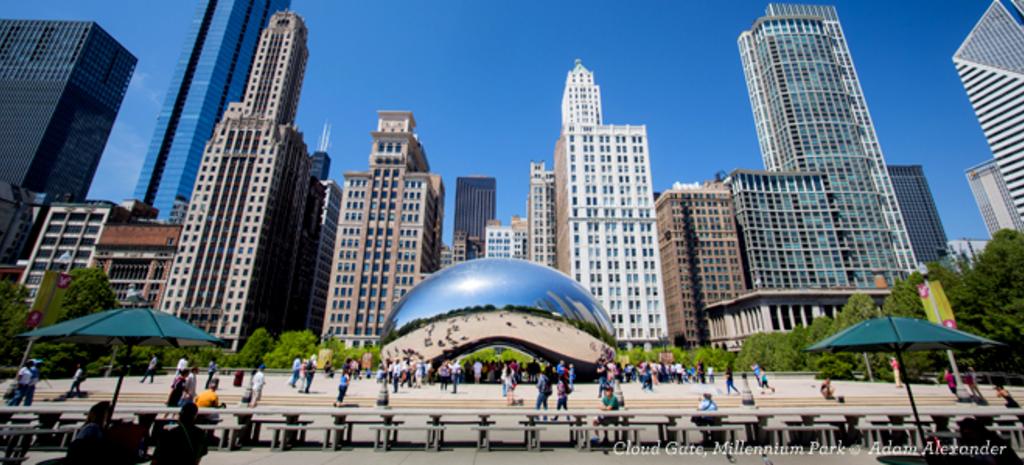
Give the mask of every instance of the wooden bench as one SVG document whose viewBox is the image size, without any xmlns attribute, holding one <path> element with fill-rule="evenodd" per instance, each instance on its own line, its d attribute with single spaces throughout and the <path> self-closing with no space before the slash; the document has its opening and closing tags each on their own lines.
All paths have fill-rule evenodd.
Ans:
<svg viewBox="0 0 1024 465">
<path fill-rule="evenodd" d="M 300 442 L 304 441 L 305 433 L 309 431 L 323 431 L 324 435 L 321 447 L 325 450 L 331 447 L 331 434 L 334 433 L 333 449 L 337 451 L 341 443 L 337 440 L 341 437 L 340 433 L 347 429 L 347 425 L 341 424 L 339 425 L 279 424 L 268 425 L 267 429 L 273 432 L 271 444 L 271 450 L 278 451 L 283 451 L 289 448 L 290 444 L 288 432 L 296 432 L 301 433 Z"/>
<path fill-rule="evenodd" d="M 644 426 L 628 425 L 613 425 L 587 425 L 570 427 L 570 430 L 574 431 L 576 435 L 576 448 L 580 450 L 592 450 L 592 442 L 589 433 L 594 432 L 595 436 L 599 436 L 603 432 L 606 438 L 609 433 L 615 433 L 617 441 L 622 434 L 629 440 L 636 444 L 640 444 L 640 432 L 646 430 Z"/>
<path fill-rule="evenodd" d="M 741 424 L 733 424 L 729 425 L 725 424 L 717 425 L 698 425 L 694 424 L 669 428 L 668 432 L 681 433 L 681 441 L 684 445 L 688 443 L 688 432 L 695 431 L 702 433 L 702 440 L 709 433 L 727 433 L 728 442 L 736 442 L 737 432 L 746 431 L 746 426 Z"/>
<path fill-rule="evenodd" d="M 780 441 L 784 432 L 786 434 L 787 444 L 793 442 L 792 433 L 817 433 L 823 445 L 835 445 L 835 434 L 838 428 L 832 425 L 786 425 L 782 426 L 767 426 L 762 429 L 771 435 L 772 444 L 777 445 L 785 445 Z"/>
<path fill-rule="evenodd" d="M 439 451 L 441 442 L 441 433 L 445 430 L 445 426 L 435 425 L 415 426 L 397 425 L 393 424 L 389 425 L 371 426 L 369 429 L 375 432 L 374 451 L 385 451 L 390 450 L 392 445 L 397 441 L 398 432 L 405 431 L 426 431 L 426 439 L 424 445 L 424 450 L 431 451 Z M 393 434 L 395 440 L 390 440 Z"/>
<path fill-rule="evenodd" d="M 490 437 L 490 433 L 496 431 L 515 431 L 524 433 L 524 440 L 527 450 L 532 451 L 540 451 L 540 445 L 539 432 L 547 429 L 539 426 L 475 426 L 470 429 L 478 432 L 477 445 L 478 449 L 492 450 L 492 442 Z"/>
<path fill-rule="evenodd" d="M 898 432 L 906 434 L 912 446 L 920 446 L 922 443 L 922 439 L 915 425 L 895 424 L 886 424 L 884 425 L 869 425 L 861 426 L 857 428 L 862 434 L 862 444 L 866 447 L 870 448 L 877 443 L 882 443 L 884 433 L 891 433 Z"/>
<path fill-rule="evenodd" d="M 201 430 L 211 432 L 215 434 L 218 431 L 222 431 L 222 436 L 220 438 L 217 446 L 218 450 L 237 450 L 240 446 L 241 439 L 240 434 L 244 427 L 243 425 L 234 425 L 219 423 L 217 424 L 203 424 L 195 425 Z"/>
</svg>

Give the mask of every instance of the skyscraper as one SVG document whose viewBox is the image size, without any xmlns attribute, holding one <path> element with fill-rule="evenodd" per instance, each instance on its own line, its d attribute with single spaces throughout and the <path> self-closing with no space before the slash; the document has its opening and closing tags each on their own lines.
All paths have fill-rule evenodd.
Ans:
<svg viewBox="0 0 1024 465">
<path fill-rule="evenodd" d="M 888 169 L 915 255 L 918 262 L 927 263 L 937 261 L 946 255 L 947 237 L 940 218 L 928 183 L 921 165 L 889 165 Z"/>
<path fill-rule="evenodd" d="M 555 224 L 555 177 L 554 172 L 546 169 L 545 162 L 530 162 L 530 188 L 527 205 L 528 237 L 528 260 L 554 268 L 557 267 Z"/>
<path fill-rule="evenodd" d="M 320 180 L 324 190 L 324 199 L 320 219 L 320 233 L 317 243 L 316 265 L 311 293 L 309 309 L 307 313 L 305 327 L 317 334 L 322 332 L 323 322 L 326 311 L 330 285 L 331 269 L 337 236 L 337 231 L 342 203 L 342 190 L 334 180 Z"/>
<path fill-rule="evenodd" d="M 431 173 L 424 149 L 414 131 L 416 123 L 410 111 L 379 111 L 377 130 L 371 133 L 373 139 L 369 159 L 369 171 L 345 173 L 344 194 L 330 282 L 329 303 L 323 327 L 323 337 L 341 339 L 350 347 L 376 343 L 394 304 L 426 275 L 440 269 L 441 261 L 444 187 L 440 176 Z"/>
<path fill-rule="evenodd" d="M 204 148 L 230 102 L 239 102 L 246 93 L 246 82 L 262 30 L 273 13 L 290 7 L 290 0 L 199 0 L 194 16 L 170 83 L 134 193 L 134 197 L 158 208 L 161 218 L 171 218 L 172 210 L 186 208 L 203 158 Z"/>
<path fill-rule="evenodd" d="M 475 241 L 482 245 L 487 221 L 495 219 L 496 178 L 483 176 L 457 177 L 456 190 L 454 232 L 463 231 L 471 241 Z"/>
<path fill-rule="evenodd" d="M 1024 216 L 1024 112 L 1019 111 L 1024 97 L 1024 15 L 1024 0 L 994 0 L 990 6 L 953 56 L 953 61 L 1001 173 L 1017 216 Z"/>
<path fill-rule="evenodd" d="M 732 192 L 736 218 L 739 231 L 748 286 L 753 289 L 811 289 L 851 287 L 850 276 L 845 270 L 843 259 L 843 245 L 835 225 L 836 209 L 830 202 L 825 177 L 814 173 L 736 170 L 725 180 Z"/>
<path fill-rule="evenodd" d="M 331 159 L 328 153 L 330 133 L 330 126 L 325 124 L 317 150 L 311 156 L 312 160 L 311 175 L 315 178 L 321 181 L 327 181 L 330 177 L 330 173 Z"/>
<path fill-rule="evenodd" d="M 765 16 L 756 20 L 751 29 L 740 34 L 738 42 L 764 165 L 771 172 L 820 173 L 835 209 L 835 225 L 839 248 L 843 250 L 842 277 L 835 280 L 859 287 L 874 287 L 876 273 L 881 272 L 890 284 L 916 266 L 912 248 L 867 106 L 835 8 L 830 6 L 769 4 Z"/>
<path fill-rule="evenodd" d="M 231 103 L 206 146 L 187 212 L 175 262 L 161 307 L 237 346 L 260 326 L 276 333 L 305 318 L 313 273 L 307 254 L 316 252 L 317 234 L 307 229 L 319 225 L 320 204 L 311 186 L 320 184 L 310 177 L 310 160 L 303 138 L 294 123 L 307 57 L 307 30 L 302 18 L 292 12 L 275 13 L 261 35 L 243 101 Z"/>
<path fill-rule="evenodd" d="M 973 194 L 990 236 L 1000 229 L 1015 229 L 1024 232 L 1024 220 L 1015 209 L 1007 187 L 996 159 L 992 159 L 968 169 L 966 175 Z"/>
<path fill-rule="evenodd" d="M 662 266 L 666 316 L 669 335 L 675 345 L 682 347 L 692 347 L 706 344 L 709 336 L 704 310 L 706 305 L 722 300 L 734 298 L 744 291 L 746 287 L 732 196 L 728 186 L 720 181 L 709 181 L 702 184 L 677 184 L 657 197 L 656 207 L 659 236 L 659 247 Z"/>
<path fill-rule="evenodd" d="M 47 200 L 80 201 L 85 199 L 137 61 L 135 57 L 95 22 L 30 20 L 0 20 L 0 180 L 37 193 L 46 193 Z"/>
<path fill-rule="evenodd" d="M 618 340 L 627 343 L 652 343 L 664 341 L 667 335 L 662 287 L 662 274 L 657 238 L 646 126 L 603 124 L 600 89 L 595 83 L 593 73 L 576 60 L 575 66 L 568 72 L 562 100 L 562 129 L 555 149 L 556 247 L 558 268 L 586 287 L 602 304 L 611 316 Z"/>
</svg>

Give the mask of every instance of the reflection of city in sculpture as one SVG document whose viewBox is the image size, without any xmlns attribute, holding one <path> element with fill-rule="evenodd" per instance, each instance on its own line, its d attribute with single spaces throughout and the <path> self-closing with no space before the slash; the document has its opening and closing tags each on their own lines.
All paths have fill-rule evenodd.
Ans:
<svg viewBox="0 0 1024 465">
<path fill-rule="evenodd" d="M 581 378 L 592 376 L 598 364 L 613 358 L 615 344 L 611 322 L 599 303 L 579 284 L 556 270 L 522 260 L 502 259 L 479 259 L 462 263 L 438 272 L 412 289 L 396 306 L 385 327 L 382 354 L 384 358 L 420 358 L 434 362 L 459 356 L 487 346 L 513 347 L 550 362 L 574 363 Z"/>
</svg>

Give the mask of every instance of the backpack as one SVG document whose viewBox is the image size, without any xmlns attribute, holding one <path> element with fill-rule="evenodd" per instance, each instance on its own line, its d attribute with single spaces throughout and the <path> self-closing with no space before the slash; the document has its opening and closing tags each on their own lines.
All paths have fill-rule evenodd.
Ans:
<svg viewBox="0 0 1024 465">
<path fill-rule="evenodd" d="M 546 396 L 550 396 L 552 393 L 552 386 L 550 380 L 547 380 L 544 382 L 543 393 Z"/>
</svg>

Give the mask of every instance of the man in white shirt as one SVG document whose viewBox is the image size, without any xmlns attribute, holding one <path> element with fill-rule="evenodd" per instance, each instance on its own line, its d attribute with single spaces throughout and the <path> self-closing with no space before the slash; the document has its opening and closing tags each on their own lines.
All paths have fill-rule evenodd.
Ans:
<svg viewBox="0 0 1024 465">
<path fill-rule="evenodd" d="M 24 400 L 25 406 L 31 406 L 35 385 L 36 376 L 34 371 L 35 367 L 34 361 L 30 360 L 17 372 L 16 379 L 17 386 L 14 397 L 9 400 L 7 406 L 19 406 Z"/>
<path fill-rule="evenodd" d="M 474 379 L 475 384 L 479 384 L 481 380 L 482 374 L 483 365 L 481 361 L 477 360 L 473 365 Z"/>
<path fill-rule="evenodd" d="M 292 376 L 289 382 L 290 387 L 294 388 L 299 379 L 300 370 L 302 366 L 302 361 L 300 357 L 296 357 L 293 361 L 292 368 Z"/>
<path fill-rule="evenodd" d="M 177 364 L 177 371 L 179 371 L 186 370 L 188 367 L 188 363 L 187 358 L 183 357 L 181 358 L 180 358 Z"/>
<path fill-rule="evenodd" d="M 159 361 L 158 357 L 155 354 L 151 359 L 148 365 L 145 373 L 143 377 L 140 381 L 140 383 L 144 383 L 147 377 L 150 379 L 150 382 L 152 385 L 156 371 Z"/>
<path fill-rule="evenodd" d="M 258 368 L 256 373 L 253 376 L 251 381 L 252 387 L 252 392 L 249 407 L 256 407 L 261 397 L 263 387 L 265 383 L 265 379 L 264 370 L 265 366 L 261 364 Z"/>
</svg>

